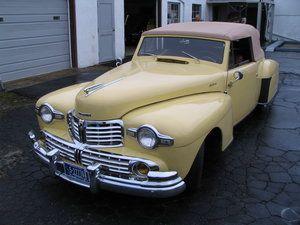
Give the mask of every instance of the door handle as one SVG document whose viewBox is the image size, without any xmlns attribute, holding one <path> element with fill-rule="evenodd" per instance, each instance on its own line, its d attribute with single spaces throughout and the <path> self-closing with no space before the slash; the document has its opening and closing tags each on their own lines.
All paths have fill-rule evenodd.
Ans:
<svg viewBox="0 0 300 225">
<path fill-rule="evenodd" d="M 228 87 L 232 87 L 234 83 L 235 83 L 240 80 L 243 79 L 244 75 L 242 72 L 238 71 L 236 71 L 236 73 L 235 71 L 233 75 L 234 79 L 234 80 L 229 82 L 228 85 Z"/>
</svg>

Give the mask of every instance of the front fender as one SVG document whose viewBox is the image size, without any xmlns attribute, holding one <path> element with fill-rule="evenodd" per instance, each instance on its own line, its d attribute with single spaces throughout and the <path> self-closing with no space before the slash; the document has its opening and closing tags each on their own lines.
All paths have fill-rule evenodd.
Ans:
<svg viewBox="0 0 300 225">
<path fill-rule="evenodd" d="M 145 124 L 149 124 L 155 127 L 161 133 L 173 137 L 175 141 L 173 146 L 167 147 L 159 147 L 154 150 L 147 150 L 141 147 L 134 138 L 125 134 L 125 147 L 122 153 L 132 155 L 138 155 L 141 157 L 148 158 L 156 162 L 160 165 L 160 169 L 168 171 L 168 170 L 177 171 L 183 179 L 188 173 L 200 147 L 211 130 L 216 127 L 220 128 L 222 133 L 222 151 L 226 148 L 232 140 L 233 136 L 232 134 L 233 126 L 232 114 L 231 97 L 223 93 L 208 93 L 189 96 L 171 100 L 143 107 L 130 112 L 123 117 L 125 129 L 138 127 Z"/>
<path fill-rule="evenodd" d="M 149 124 L 155 127 L 160 133 L 168 135 L 175 139 L 173 148 L 186 146 L 194 142 L 198 139 L 208 134 L 213 128 L 218 127 L 222 130 L 223 136 L 223 145 L 226 145 L 227 142 L 232 139 L 232 121 L 231 100 L 230 96 L 223 93 L 211 93 L 199 94 L 166 101 L 140 108 L 130 112 L 123 117 L 126 129 L 134 127 L 135 128 L 145 124 Z M 132 137 L 126 137 L 127 143 L 132 143 Z"/>
<path fill-rule="evenodd" d="M 53 107 L 57 110 L 61 112 L 65 115 L 65 119 L 63 120 L 54 120 L 49 124 L 44 123 L 40 118 L 38 115 L 38 118 L 39 125 L 42 131 L 43 130 L 44 130 L 59 137 L 63 138 L 69 141 L 73 141 L 69 135 L 68 128 L 69 130 L 68 125 L 66 121 L 66 117 L 68 112 L 70 109 L 74 109 L 75 103 L 75 98 L 77 94 L 87 83 L 82 83 L 63 88 L 58 90 L 50 93 L 42 97 L 37 101 L 36 106 L 39 107 L 43 104 L 46 103 L 50 104 Z"/>
</svg>

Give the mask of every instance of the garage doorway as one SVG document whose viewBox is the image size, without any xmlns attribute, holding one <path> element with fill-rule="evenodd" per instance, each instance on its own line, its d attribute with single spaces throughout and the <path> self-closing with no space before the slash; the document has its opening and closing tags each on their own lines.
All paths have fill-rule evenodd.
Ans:
<svg viewBox="0 0 300 225">
<path fill-rule="evenodd" d="M 223 4 L 214 4 L 213 7 L 213 21 L 217 21 L 236 22 L 240 22 L 252 25 L 252 26 L 256 27 L 257 23 L 257 7 L 258 7 L 256 3 L 227 3 Z"/>
<path fill-rule="evenodd" d="M 249 24 L 255 27 L 257 27 L 258 19 L 258 3 L 222 3 L 224 4 L 218 3 L 214 3 L 213 6 L 213 21 L 220 21 L 233 22 L 244 23 Z M 263 44 L 268 40 L 266 40 L 267 18 L 267 6 L 266 4 L 262 4 L 262 9 L 260 29 L 261 43 L 262 44 Z"/>
<path fill-rule="evenodd" d="M 126 45 L 125 54 L 127 56 L 131 56 L 133 55 L 139 40 L 143 32 L 161 26 L 161 0 L 125 0 L 125 14 L 124 12 L 125 18 L 125 47 Z"/>
</svg>

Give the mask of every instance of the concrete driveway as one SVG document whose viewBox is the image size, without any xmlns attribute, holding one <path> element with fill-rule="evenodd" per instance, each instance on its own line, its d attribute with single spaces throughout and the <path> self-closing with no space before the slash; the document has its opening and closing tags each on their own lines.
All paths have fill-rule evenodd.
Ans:
<svg viewBox="0 0 300 225">
<path fill-rule="evenodd" d="M 65 80 L 58 80 L 8 93 L 0 94 L 0 194 L 0 224 L 151 224 L 230 224 L 234 225 L 243 224 L 300 224 L 300 75 L 299 54 L 292 54 L 276 53 L 269 56 L 282 62 L 282 67 L 279 92 L 270 110 L 264 111 L 256 110 L 234 129 L 235 139 L 230 147 L 225 151 L 217 162 L 209 168 L 208 174 L 204 179 L 202 189 L 195 193 L 185 193 L 171 199 L 148 199 L 128 196 L 107 192 L 103 192 L 97 195 L 92 195 L 86 190 L 51 177 L 46 169 L 33 159 L 33 155 L 30 151 L 31 145 L 27 139 L 26 134 L 32 128 L 38 129 L 34 113 L 34 104 L 37 98 L 49 91 L 77 82 L 77 79 Z"/>
</svg>

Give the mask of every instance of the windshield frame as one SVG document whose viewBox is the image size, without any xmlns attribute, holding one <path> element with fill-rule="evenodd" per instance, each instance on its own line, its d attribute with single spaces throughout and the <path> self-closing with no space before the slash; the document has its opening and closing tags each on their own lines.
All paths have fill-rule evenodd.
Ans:
<svg viewBox="0 0 300 225">
<path fill-rule="evenodd" d="M 179 59 L 183 60 L 196 62 L 196 61 L 210 64 L 217 65 L 223 67 L 223 66 L 226 61 L 228 45 L 228 41 L 220 39 L 202 37 L 198 36 L 182 35 L 146 35 L 142 36 L 139 43 L 137 47 L 133 58 L 155 58 L 159 57 L 164 58 L 170 58 Z M 171 38 L 183 38 L 196 39 L 213 41 L 218 42 L 222 42 L 224 45 L 222 61 L 221 63 L 210 61 L 203 59 L 196 60 L 190 57 L 186 56 L 182 56 L 162 55 L 157 55 L 153 56 L 149 54 L 150 55 L 140 55 L 140 52 L 145 38 L 160 38 L 162 37 Z"/>
</svg>

